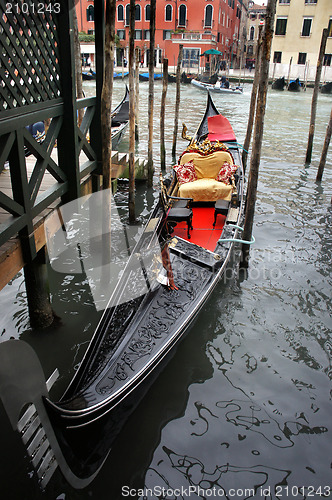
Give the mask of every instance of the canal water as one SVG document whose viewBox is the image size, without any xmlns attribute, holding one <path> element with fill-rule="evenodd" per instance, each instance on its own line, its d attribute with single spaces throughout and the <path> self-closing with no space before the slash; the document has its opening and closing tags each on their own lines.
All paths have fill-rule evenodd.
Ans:
<svg viewBox="0 0 332 500">
<path fill-rule="evenodd" d="M 57 470 L 44 493 L 39 490 L 30 464 L 18 435 L 12 431 L 2 406 L 0 410 L 1 453 L 0 460 L 0 497 L 12 500 L 74 500 L 78 499 L 117 500 L 122 498 L 159 499 L 233 498 L 238 499 L 331 498 L 332 436 L 331 421 L 332 337 L 331 305 L 332 215 L 332 157 L 329 153 L 322 183 L 316 183 L 315 178 L 331 109 L 331 96 L 319 95 L 313 156 L 310 167 L 304 164 L 310 116 L 312 89 L 297 94 L 269 90 L 265 126 L 254 229 L 256 242 L 251 251 L 250 266 L 246 274 L 238 270 L 236 259 L 168 363 L 123 429 L 97 478 L 82 491 L 73 490 Z M 57 326 L 45 332 L 30 330 L 24 283 L 21 273 L 0 293 L 1 315 L 1 342 L 13 337 L 25 340 L 35 349 L 47 377 L 58 366 L 61 375 L 53 390 L 54 398 L 62 394 L 81 358 L 100 316 L 95 310 L 85 282 L 72 275 L 58 275 L 50 268 L 50 287 L 54 309 L 60 319 Z M 244 141 L 249 110 L 251 84 L 245 84 L 243 96 L 213 95 L 216 106 L 231 122 L 240 143 Z M 189 134 L 193 133 L 205 109 L 206 94 L 190 86 L 182 85 L 179 123 L 186 122 Z M 139 220 L 143 223 L 157 197 L 158 174 L 155 176 L 155 189 L 147 192 L 144 185 L 137 185 L 137 212 Z M 142 83 L 140 87 L 140 138 L 137 153 L 146 157 L 148 84 Z M 159 170 L 159 121 L 162 84 L 155 82 L 154 157 L 157 174 Z M 170 84 L 166 108 L 167 150 L 171 151 L 173 133 L 175 84 Z M 126 220 L 127 186 L 123 185 L 117 192 L 116 201 L 121 217 Z M 120 101 L 124 93 L 124 82 L 115 80 L 113 105 Z M 93 95 L 94 85 L 86 83 L 86 95 Z M 129 150 L 127 135 L 120 146 L 123 151 Z M 187 144 L 179 138 L 177 148 L 179 153 Z M 166 161 L 170 169 L 172 162 L 169 153 Z"/>
</svg>

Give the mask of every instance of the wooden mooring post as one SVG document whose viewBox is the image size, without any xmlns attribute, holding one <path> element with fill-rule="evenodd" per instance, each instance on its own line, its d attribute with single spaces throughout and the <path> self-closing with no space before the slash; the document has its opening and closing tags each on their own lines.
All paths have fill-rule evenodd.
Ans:
<svg viewBox="0 0 332 500">
<path fill-rule="evenodd" d="M 140 48 L 136 47 L 135 52 L 135 141 L 139 141 L 139 129 L 138 125 L 139 121 L 139 65 L 140 61 L 139 54 L 139 49 Z"/>
<path fill-rule="evenodd" d="M 148 181 L 147 183 L 149 187 L 152 187 L 153 181 L 153 117 L 154 95 L 154 61 L 155 41 L 156 19 L 156 0 L 151 0 L 150 5 L 150 38 L 149 61 L 149 92 L 148 115 Z"/>
<path fill-rule="evenodd" d="M 181 78 L 181 67 L 183 55 L 183 46 L 181 43 L 179 46 L 179 51 L 177 64 L 176 79 L 176 95 L 175 112 L 174 127 L 173 138 L 172 155 L 172 159 L 174 163 L 176 160 L 176 148 L 178 128 L 178 120 L 180 101 L 180 92 L 181 84 L 180 86 Z"/>
<path fill-rule="evenodd" d="M 135 222 L 135 110 L 134 77 L 135 55 L 134 41 L 135 29 L 135 0 L 130 0 L 130 17 L 129 40 L 129 218 L 130 222 Z"/>
<path fill-rule="evenodd" d="M 51 325 L 54 319 L 54 314 L 52 309 L 48 292 L 48 280 L 46 264 L 46 251 L 44 246 L 37 253 L 35 259 L 27 265 L 24 266 L 24 273 L 30 322 L 32 328 L 45 328 Z"/>
<path fill-rule="evenodd" d="M 112 151 L 111 130 L 112 99 L 113 85 L 114 52 L 115 30 L 116 0 L 110 0 L 106 3 L 105 32 L 105 44 L 104 51 L 105 63 L 104 74 L 101 98 L 101 113 L 102 137 L 103 189 L 107 189 L 111 188 L 111 155 Z"/>
<path fill-rule="evenodd" d="M 257 100 L 254 134 L 251 159 L 246 201 L 246 207 L 243 237 L 243 241 L 250 241 L 252 236 L 252 232 L 257 192 L 259 166 L 260 162 L 264 125 L 264 121 L 266 105 L 268 82 L 269 65 L 273 32 L 274 21 L 276 9 L 276 0 L 268 0 L 265 19 L 265 27 L 263 33 L 260 64 L 261 66 L 259 81 L 259 86 Z M 242 243 L 242 255 L 241 264 L 245 269 L 248 265 L 249 257 L 249 251 L 250 245 Z"/>
<path fill-rule="evenodd" d="M 165 138 L 165 112 L 166 100 L 168 84 L 168 59 L 165 58 L 163 61 L 163 86 L 161 102 L 160 121 L 160 147 L 161 169 L 165 171 L 166 165 L 166 161 Z"/>
<path fill-rule="evenodd" d="M 320 161 L 317 173 L 316 180 L 319 183 L 322 179 L 323 173 L 326 161 L 327 154 L 330 142 L 332 130 L 332 108 L 331 111 L 329 122 L 327 127 L 325 139 Z"/>
<path fill-rule="evenodd" d="M 242 155 L 242 159 L 244 171 L 246 170 L 248 153 L 250 145 L 251 137 L 255 114 L 257 96 L 257 92 L 260 72 L 261 49 L 262 41 L 262 30 L 263 26 L 260 24 L 258 39 L 256 49 L 256 54 L 255 59 L 256 61 L 254 78 L 252 87 L 251 96 L 249 115 L 246 135 L 244 143 Z"/>
<path fill-rule="evenodd" d="M 310 164 L 312 156 L 313 142 L 315 127 L 316 115 L 318 94 L 323 62 L 328 34 L 328 29 L 324 27 L 322 34 L 320 49 L 317 64 L 315 82 L 312 99 L 311 114 L 308 141 L 305 163 Z"/>
</svg>

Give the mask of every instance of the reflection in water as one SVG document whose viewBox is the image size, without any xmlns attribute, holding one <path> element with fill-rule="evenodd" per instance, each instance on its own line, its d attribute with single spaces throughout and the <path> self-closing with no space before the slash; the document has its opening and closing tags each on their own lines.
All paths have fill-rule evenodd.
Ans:
<svg viewBox="0 0 332 500">
<path fill-rule="evenodd" d="M 329 486 L 331 474 L 331 424 L 332 332 L 331 309 L 332 214 L 330 206 L 332 179 L 329 157 L 321 185 L 314 182 L 331 108 L 330 96 L 319 96 L 312 166 L 304 166 L 312 94 L 310 90 L 299 95 L 269 91 L 254 231 L 256 243 L 251 252 L 250 267 L 245 277 L 236 268 L 228 273 L 226 282 L 220 284 L 175 354 L 124 428 L 99 476 L 86 490 L 75 492 L 58 476 L 54 476 L 46 498 L 64 500 L 97 498 L 101 500 L 120 499 L 123 485 L 134 488 L 181 488 L 196 487 L 190 498 L 209 498 L 196 488 L 206 490 L 215 486 L 228 499 L 324 498 L 311 490 Z M 25 303 L 10 292 L 1 299 L 12 316 L 3 323 L 1 340 L 16 335 L 32 344 L 41 360 L 47 377 L 57 365 L 62 376 L 54 390 L 60 392 L 66 386 L 82 356 L 98 319 L 85 283 L 68 276 L 52 277 L 53 305 L 63 324 L 48 334 L 28 331 Z M 246 86 L 241 101 L 215 95 L 216 106 L 229 118 L 240 141 L 245 136 L 251 86 Z M 186 121 L 190 134 L 205 109 L 206 95 L 192 87 L 183 87 L 180 118 Z M 27 478 L 26 469 L 31 470 L 26 463 L 20 465 L 21 487 L 6 460 L 1 460 L 2 482 L 19 490 L 15 498 L 39 499 L 38 488 Z M 141 84 L 140 139 L 138 153 L 144 155 L 147 148 L 146 112 L 148 99 L 148 85 Z M 157 194 L 137 186 L 137 199 L 141 222 L 146 218 Z M 169 166 L 172 140 L 175 86 L 170 85 L 166 113 L 169 119 L 166 143 Z M 122 220 L 126 221 L 127 194 L 125 188 L 115 196 Z M 21 456 L 22 449 L 12 441 L 4 448 L 15 457 Z M 146 498 L 189 498 L 183 494 L 173 496 L 170 492 Z M 114 82 L 119 101 L 123 94 L 123 83 Z M 158 165 L 159 147 L 156 139 L 154 157 Z M 160 130 L 157 111 L 154 116 L 156 130 Z M 161 84 L 156 84 L 156 96 L 161 95 Z M 6 429 L 5 417 L 1 416 L 2 429 Z M 126 138 L 120 148 L 129 149 Z M 299 487 L 292 494 L 286 488 Z M 232 488 L 236 490 L 236 495 L 229 494 Z M 179 140 L 179 150 L 185 145 Z"/>
</svg>

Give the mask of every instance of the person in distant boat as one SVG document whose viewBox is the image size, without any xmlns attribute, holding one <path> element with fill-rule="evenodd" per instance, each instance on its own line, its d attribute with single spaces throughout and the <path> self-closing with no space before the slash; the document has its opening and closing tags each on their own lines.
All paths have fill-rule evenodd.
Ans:
<svg viewBox="0 0 332 500">
<path fill-rule="evenodd" d="M 225 88 L 229 88 L 229 84 L 230 86 L 229 81 L 227 78 L 226 78 L 224 85 Z"/>
</svg>

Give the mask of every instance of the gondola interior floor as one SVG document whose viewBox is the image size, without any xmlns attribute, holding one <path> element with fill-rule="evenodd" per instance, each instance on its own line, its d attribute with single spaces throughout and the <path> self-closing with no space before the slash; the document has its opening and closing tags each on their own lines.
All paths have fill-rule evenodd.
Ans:
<svg viewBox="0 0 332 500">
<path fill-rule="evenodd" d="M 215 227 L 213 227 L 214 215 L 214 207 L 193 207 L 193 218 L 192 222 L 193 228 L 190 232 L 191 239 L 189 241 L 187 237 L 187 226 L 186 222 L 179 223 L 175 226 L 173 236 L 177 236 L 209 250 L 214 252 L 217 242 L 221 235 L 225 223 L 226 217 L 218 214 Z"/>
</svg>

